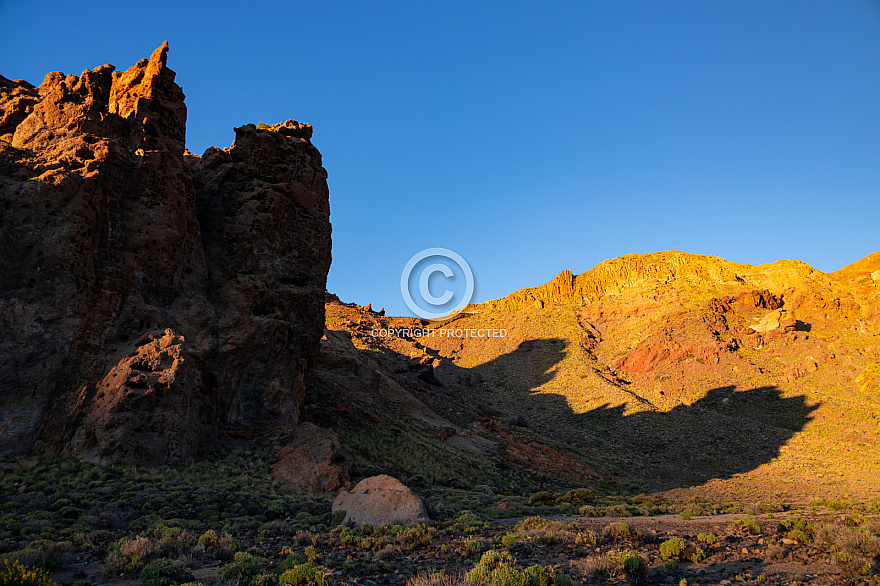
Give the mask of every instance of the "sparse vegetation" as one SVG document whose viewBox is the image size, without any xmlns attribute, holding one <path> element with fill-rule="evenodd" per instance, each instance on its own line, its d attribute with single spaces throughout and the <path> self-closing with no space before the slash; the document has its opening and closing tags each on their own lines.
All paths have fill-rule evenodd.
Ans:
<svg viewBox="0 0 880 586">
<path fill-rule="evenodd" d="M 279 579 L 279 584 L 284 586 L 305 584 L 324 585 L 332 584 L 332 573 L 327 571 L 325 568 L 312 562 L 308 562 L 296 566 L 284 572 Z"/>
<path fill-rule="evenodd" d="M 468 572 L 466 579 L 469 584 L 487 586 L 569 586 L 571 582 L 563 576 L 558 576 L 545 567 L 538 565 L 533 565 L 521 571 L 515 568 L 516 561 L 509 553 L 490 550 L 483 555 L 473 569 Z"/>
<path fill-rule="evenodd" d="M 164 558 L 150 563 L 143 568 L 140 577 L 140 582 L 142 586 L 176 586 L 193 580 L 193 574 L 185 565 L 178 561 Z"/>
<path fill-rule="evenodd" d="M 615 573 L 624 575 L 629 582 L 636 584 L 644 583 L 647 579 L 648 575 L 648 565 L 645 559 L 634 552 L 630 551 L 626 551 L 615 554 L 610 554 L 615 567 Z"/>
<path fill-rule="evenodd" d="M 815 540 L 817 545 L 827 546 L 835 562 L 844 573 L 852 575 L 866 575 L 873 572 L 880 571 L 880 567 L 877 563 L 880 556 L 880 540 L 877 536 L 858 529 L 836 524 L 826 524 L 817 530 Z"/>
<path fill-rule="evenodd" d="M 44 569 L 28 567 L 17 561 L 10 562 L 7 558 L 3 563 L 3 567 L 0 571 L 0 586 L 59 586 L 49 578 L 49 572 Z"/>
<path fill-rule="evenodd" d="M 746 518 L 741 520 L 740 524 L 744 532 L 751 535 L 756 535 L 761 534 L 761 528 L 759 524 L 753 519 Z"/>
<path fill-rule="evenodd" d="M 348 578 L 369 573 L 379 575 L 392 569 L 414 573 L 425 568 L 412 560 L 428 558 L 449 573 L 420 579 L 451 583 L 480 567 L 490 580 L 534 586 L 549 584 L 551 574 L 555 586 L 592 577 L 637 580 L 642 573 L 637 558 L 663 560 L 662 572 L 679 572 L 683 563 L 718 563 L 717 553 L 740 557 L 739 539 L 756 539 L 749 529 L 755 518 L 696 533 L 692 544 L 674 534 L 643 541 L 634 522 L 602 523 L 601 517 L 551 521 L 544 515 L 556 515 L 587 494 L 582 490 L 551 492 L 552 504 L 529 505 L 530 497 L 427 486 L 420 489 L 439 513 L 433 523 L 411 527 L 378 525 L 343 527 L 333 523 L 329 498 L 288 490 L 269 477 L 259 451 L 211 454 L 212 466 L 232 472 L 228 457 L 242 467 L 237 476 L 205 475 L 197 460 L 188 470 L 141 471 L 125 467 L 101 469 L 67 459 L 47 458 L 44 465 L 0 474 L 0 487 L 13 496 L 0 504 L 0 542 L 9 560 L 54 571 L 81 556 L 104 563 L 107 580 L 136 579 L 154 586 L 174 586 L 193 581 L 183 570 L 216 566 L 217 579 L 245 586 L 280 586 L 309 583 L 319 576 L 327 584 L 331 573 Z M 764 530 L 763 559 L 786 559 L 792 544 L 774 550 L 783 538 L 819 548 L 844 572 L 863 575 L 872 573 L 872 547 L 879 524 L 872 524 L 873 504 L 851 505 L 836 523 L 824 524 L 818 521 L 827 509 L 811 518 L 776 518 L 776 530 Z M 680 509 L 681 504 L 666 501 L 655 495 L 630 497 L 615 487 L 614 492 L 592 491 L 592 507 L 605 511 Z M 501 572 L 493 573 L 479 563 L 490 550 L 514 559 L 528 556 L 537 562 L 519 565 L 501 555 Z M 758 513 L 765 505 L 700 501 L 701 509 L 725 513 L 737 508 Z M 499 513 L 498 502 L 508 511 L 528 513 L 514 525 L 491 522 Z M 570 565 L 554 566 L 559 551 L 570 551 L 577 555 Z M 11 491 L 12 482 L 28 484 L 23 493 Z"/>
<path fill-rule="evenodd" d="M 682 538 L 674 537 L 663 542 L 660 547 L 660 554 L 664 560 L 675 559 L 679 559 L 684 552 L 686 547 L 686 543 Z"/>
<path fill-rule="evenodd" d="M 603 530 L 604 533 L 616 542 L 631 542 L 637 539 L 637 533 L 633 527 L 627 523 L 623 522 L 608 524 Z"/>
<path fill-rule="evenodd" d="M 705 543 L 709 545 L 716 543 L 717 537 L 712 533 L 701 532 L 697 534 L 697 539 L 701 542 Z"/>
</svg>

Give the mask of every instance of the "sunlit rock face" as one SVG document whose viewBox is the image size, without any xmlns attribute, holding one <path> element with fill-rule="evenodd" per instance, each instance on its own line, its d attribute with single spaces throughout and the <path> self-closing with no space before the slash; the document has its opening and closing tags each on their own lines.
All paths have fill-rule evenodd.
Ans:
<svg viewBox="0 0 880 586">
<path fill-rule="evenodd" d="M 75 76 L 50 72 L 39 87 L 0 77 L 0 358 L 0 455 L 19 453 L 34 449 L 64 451 L 98 462 L 176 463 L 185 460 L 200 445 L 226 435 L 250 437 L 269 427 L 296 423 L 322 333 L 324 292 L 330 261 L 329 195 L 320 153 L 310 142 L 311 126 L 291 121 L 278 125 L 238 127 L 234 144 L 225 150 L 211 148 L 201 158 L 185 152 L 185 97 L 167 63 L 167 43 L 123 73 L 108 64 Z"/>
</svg>

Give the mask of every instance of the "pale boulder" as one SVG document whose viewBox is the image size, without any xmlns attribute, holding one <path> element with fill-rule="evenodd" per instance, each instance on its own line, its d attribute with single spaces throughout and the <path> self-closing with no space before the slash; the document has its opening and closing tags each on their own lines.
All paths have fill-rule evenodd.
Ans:
<svg viewBox="0 0 880 586">
<path fill-rule="evenodd" d="M 411 525 L 428 521 L 427 511 L 422 500 L 406 486 L 395 478 L 384 474 L 364 479 L 349 492 L 340 492 L 332 506 L 333 513 L 342 510 L 346 513 L 342 523 L 346 525 L 362 525 L 366 523 L 374 525 Z"/>
<path fill-rule="evenodd" d="M 779 329 L 783 311 L 777 309 L 764 316 L 757 324 L 750 325 L 749 328 L 758 332 L 765 332 L 777 329 Z"/>
</svg>

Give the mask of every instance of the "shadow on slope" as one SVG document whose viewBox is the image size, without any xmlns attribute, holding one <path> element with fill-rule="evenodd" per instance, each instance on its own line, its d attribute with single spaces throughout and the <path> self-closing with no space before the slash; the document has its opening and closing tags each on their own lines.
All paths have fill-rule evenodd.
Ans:
<svg viewBox="0 0 880 586">
<path fill-rule="evenodd" d="M 528 340 L 511 352 L 469 369 L 461 368 L 446 360 L 438 370 L 441 379 L 449 385 L 458 386 L 463 397 L 491 405 L 498 413 L 495 418 L 509 423 L 520 418 L 538 433 L 583 454 L 596 468 L 637 486 L 639 490 L 657 491 L 700 485 L 712 479 L 722 479 L 753 470 L 779 456 L 782 447 L 812 419 L 811 413 L 820 405 L 807 405 L 805 396 L 784 396 L 775 385 L 737 391 L 735 385 L 709 389 L 701 398 L 690 404 L 683 403 L 665 411 L 655 409 L 626 413 L 628 404 L 606 405 L 581 413 L 573 413 L 565 395 L 535 392 L 555 376 L 557 365 L 564 357 L 567 344 L 563 339 Z M 633 389 L 623 388 L 642 410 L 651 405 L 637 395 Z M 461 389 L 469 381 L 482 383 Z"/>
<path fill-rule="evenodd" d="M 643 411 L 625 415 L 625 405 L 600 407 L 575 417 L 584 434 L 588 451 L 602 461 L 607 459 L 618 475 L 632 479 L 647 489 L 656 491 L 700 485 L 712 479 L 722 479 L 753 470 L 779 456 L 782 447 L 812 419 L 811 414 L 819 405 L 807 406 L 804 396 L 784 397 L 774 385 L 739 391 L 733 386 L 712 388 L 700 399 L 689 405 L 681 404 L 668 411 Z"/>
<path fill-rule="evenodd" d="M 343 444 L 362 466 L 375 465 L 401 476 L 421 474 L 438 481 L 454 475 L 469 485 L 495 483 L 499 489 L 520 490 L 540 479 L 541 474 L 510 466 L 509 433 L 489 433 L 485 441 L 473 432 L 487 430 L 485 425 L 472 426 L 478 419 L 488 417 L 502 423 L 519 436 L 516 442 L 529 443 L 523 435 L 533 434 L 558 450 L 572 452 L 601 472 L 616 476 L 641 492 L 696 486 L 714 478 L 726 478 L 753 470 L 779 456 L 782 446 L 806 425 L 817 406 L 808 406 L 804 396 L 786 397 L 775 386 L 741 390 L 731 387 L 710 388 L 696 401 L 660 411 L 628 385 L 609 387 L 606 405 L 575 414 L 565 395 L 537 391 L 556 379 L 570 344 L 562 338 L 528 339 L 507 352 L 465 369 L 450 358 L 465 347 L 459 340 L 439 340 L 440 348 L 428 347 L 429 340 L 405 337 L 386 339 L 370 336 L 373 327 L 390 327 L 393 319 L 358 311 L 337 320 L 352 328 L 326 332 L 305 411 L 311 420 L 339 431 Z M 471 339 L 468 350 L 471 360 L 480 360 L 479 351 L 496 352 L 489 344 L 484 349 Z M 579 481 L 559 472 L 554 479 L 565 484 Z"/>
</svg>

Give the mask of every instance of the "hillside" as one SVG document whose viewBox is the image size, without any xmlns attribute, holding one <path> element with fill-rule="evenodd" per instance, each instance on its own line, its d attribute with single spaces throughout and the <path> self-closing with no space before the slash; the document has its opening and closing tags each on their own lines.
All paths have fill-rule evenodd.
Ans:
<svg viewBox="0 0 880 586">
<path fill-rule="evenodd" d="M 331 301 L 327 306 L 327 338 L 350 337 L 360 356 L 376 361 L 397 377 L 413 377 L 408 362 L 423 365 L 413 392 L 440 417 L 489 438 L 486 425 L 517 423 L 541 440 L 572 451 L 601 473 L 614 477 L 633 492 L 671 491 L 670 495 L 702 495 L 716 500 L 811 499 L 828 496 L 866 499 L 880 495 L 880 277 L 880 252 L 833 273 L 823 273 L 797 260 L 753 266 L 732 263 L 719 258 L 671 251 L 609 260 L 578 276 L 563 272 L 547 285 L 517 291 L 506 297 L 471 306 L 450 321 L 432 323 L 381 316 L 372 311 Z M 467 329 L 505 328 L 506 338 L 373 336 L 374 328 L 414 327 Z M 339 428 L 343 444 L 363 443 L 364 428 Z M 382 421 L 384 409 L 374 413 Z"/>
</svg>

